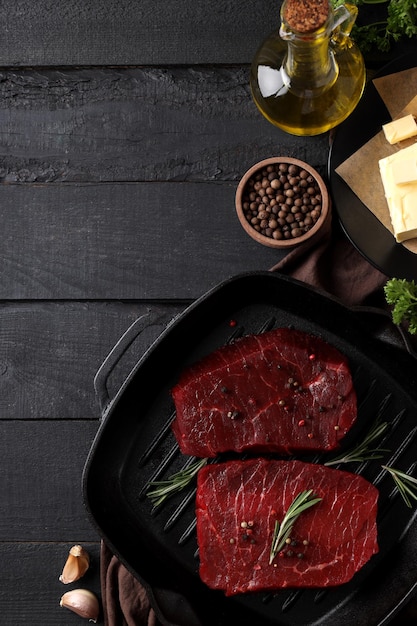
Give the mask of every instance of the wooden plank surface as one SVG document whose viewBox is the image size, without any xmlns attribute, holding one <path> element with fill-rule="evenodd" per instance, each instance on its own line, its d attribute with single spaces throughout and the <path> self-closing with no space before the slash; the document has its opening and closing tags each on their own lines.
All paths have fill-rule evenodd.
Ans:
<svg viewBox="0 0 417 626">
<path fill-rule="evenodd" d="M 109 393 L 114 394 L 139 358 L 170 321 L 184 309 L 184 305 L 172 305 L 160 306 L 137 303 L 105 302 L 40 302 L 36 303 L 12 303 L 0 305 L 0 420 L 32 420 L 99 419 L 100 411 L 93 385 L 94 376 L 105 358 L 122 335 L 136 319 L 145 316 L 145 328 L 115 369 L 109 381 Z"/>
<path fill-rule="evenodd" d="M 0 49 L 0 65 L 19 66 L 41 65 L 45 66 L 70 65 L 113 65 L 235 63 L 249 62 L 261 40 L 277 25 L 279 17 L 279 3 L 275 0 L 252 2 L 248 0 L 225 0 L 214 4 L 200 0 L 189 1 L 175 0 L 154 3 L 150 0 L 107 0 L 101 3 L 94 0 L 75 0 L 69 3 L 64 0 L 56 0 L 52 3 L 47 0 L 2 0 L 2 45 Z"/>
<path fill-rule="evenodd" d="M 64 0 L 36 0 L 3 0 L 0 57 L 0 66 L 96 66 L 155 65 L 246 64 L 251 62 L 257 49 L 266 36 L 279 27 L 281 0 L 228 0 L 212 3 L 201 0 L 173 0 L 155 3 L 150 0 L 75 0 L 69 3 Z M 393 47 L 397 54 L 413 50 L 413 38 L 408 38 Z M 378 67 L 389 59 L 388 55 L 371 55 L 370 62 Z M 362 21 L 367 19 L 366 12 Z"/>
<path fill-rule="evenodd" d="M 307 139 L 289 135 L 268 123 L 258 111 L 250 96 L 248 68 L 239 66 L 223 68 L 122 68 L 26 71 L 2 71 L 0 77 L 0 182 L 28 182 L 197 181 L 237 181 L 249 167 L 259 160 L 274 155 L 284 155 L 301 158 L 325 173 L 328 142 L 327 135 Z"/>
<path fill-rule="evenodd" d="M 0 270 L 0 298 L 9 299 L 175 299 L 194 299 L 223 280 L 240 272 L 269 269 L 284 255 L 280 252 L 257 244 L 245 232 L 238 221 L 234 207 L 235 183 L 139 183 L 110 185 L 21 185 L 0 187 L 0 212 L 2 223 L 2 262 Z"/>
<path fill-rule="evenodd" d="M 188 299 L 197 297 L 226 277 L 247 270 L 268 269 L 284 255 L 255 244 L 240 228 L 234 210 L 234 195 L 240 175 L 257 160 L 276 154 L 295 156 L 308 161 L 325 174 L 328 137 L 304 139 L 284 134 L 261 118 L 250 98 L 246 68 L 110 69 L 82 70 L 6 71 L 0 84 L 0 180 L 14 185 L 0 187 L 0 212 L 3 222 L 3 259 L 0 296 L 8 299 L 79 298 L 101 298 Z M 121 182 L 111 186 L 91 183 Z"/>
<path fill-rule="evenodd" d="M 13 420 L 0 420 L 0 459 L 2 480 L 0 482 L 0 533 L 1 541 L 31 542 L 48 541 L 97 541 L 97 534 L 90 522 L 83 504 L 81 485 L 82 470 L 89 450 L 97 431 L 98 421 L 90 420 L 31 420 L 27 421 Z"/>
<path fill-rule="evenodd" d="M 72 544 L 71 542 L 59 543 L 48 543 L 40 542 L 32 543 L 0 542 L 0 558 L 2 565 L 0 573 L 0 589 L 1 615 L 1 623 L 5 626 L 21 626 L 28 624 L 39 626 L 54 625 L 65 626 L 75 626 L 83 623 L 82 618 L 59 606 L 60 597 L 67 591 L 82 586 L 92 590 L 100 599 L 100 589 L 98 572 L 99 566 L 99 543 L 86 542 L 82 536 L 77 536 L 77 542 L 81 541 L 82 545 L 90 554 L 90 568 L 86 575 L 76 584 L 63 585 L 58 579 Z"/>
</svg>

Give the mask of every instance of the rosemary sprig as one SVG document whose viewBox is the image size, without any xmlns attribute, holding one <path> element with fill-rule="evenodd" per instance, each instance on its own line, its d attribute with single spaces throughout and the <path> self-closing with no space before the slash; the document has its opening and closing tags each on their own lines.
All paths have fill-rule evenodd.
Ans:
<svg viewBox="0 0 417 626">
<path fill-rule="evenodd" d="M 417 501 L 417 479 L 411 476 L 400 470 L 396 469 L 392 467 L 382 465 L 381 467 L 390 473 L 395 483 L 400 494 L 409 508 L 412 508 L 412 504 L 411 499 Z"/>
<path fill-rule="evenodd" d="M 378 422 L 377 420 L 369 432 L 360 443 L 356 445 L 353 449 L 333 458 L 325 463 L 326 466 L 330 466 L 342 463 L 360 462 L 382 458 L 384 453 L 389 450 L 371 446 L 380 438 L 381 438 L 389 426 L 389 422 Z"/>
<path fill-rule="evenodd" d="M 275 524 L 270 552 L 269 564 L 271 564 L 277 555 L 284 546 L 292 531 L 295 522 L 301 514 L 304 511 L 321 501 L 322 498 L 318 497 L 312 493 L 312 489 L 301 492 L 297 495 L 289 507 L 283 518 L 282 522 L 276 521 Z"/>
<path fill-rule="evenodd" d="M 149 497 L 152 502 L 154 507 L 161 505 L 166 499 L 182 490 L 187 486 L 202 467 L 207 464 L 208 460 L 206 457 L 191 464 L 187 467 L 170 476 L 168 479 L 160 481 L 154 481 L 149 484 L 150 490 L 148 490 L 146 495 Z"/>
</svg>

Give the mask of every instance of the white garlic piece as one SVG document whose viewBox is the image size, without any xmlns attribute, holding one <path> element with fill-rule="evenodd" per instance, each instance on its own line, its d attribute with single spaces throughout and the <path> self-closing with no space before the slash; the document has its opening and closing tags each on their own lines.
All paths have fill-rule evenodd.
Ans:
<svg viewBox="0 0 417 626">
<path fill-rule="evenodd" d="M 66 584 L 74 582 L 80 579 L 85 574 L 89 567 L 90 559 L 88 552 L 80 545 L 75 545 L 70 549 L 69 554 L 61 575 L 59 579 L 62 583 Z"/>
<path fill-rule="evenodd" d="M 60 606 L 69 609 L 78 615 L 91 621 L 97 623 L 100 611 L 98 598 L 91 591 L 84 589 L 75 589 L 65 593 L 61 598 L 60 602 Z"/>
</svg>

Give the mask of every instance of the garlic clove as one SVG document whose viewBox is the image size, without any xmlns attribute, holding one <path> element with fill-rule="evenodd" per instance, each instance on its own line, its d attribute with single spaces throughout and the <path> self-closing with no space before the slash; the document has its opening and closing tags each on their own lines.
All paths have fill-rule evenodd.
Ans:
<svg viewBox="0 0 417 626">
<path fill-rule="evenodd" d="M 90 559 L 88 552 L 80 545 L 75 545 L 70 549 L 69 554 L 61 575 L 59 579 L 62 583 L 66 584 L 74 582 L 80 579 L 85 574 L 89 567 Z"/>
<path fill-rule="evenodd" d="M 97 623 L 100 611 L 98 598 L 91 591 L 84 589 L 75 589 L 65 593 L 61 598 L 60 602 L 60 606 L 70 610 L 82 617 L 88 619 L 94 623 Z"/>
</svg>

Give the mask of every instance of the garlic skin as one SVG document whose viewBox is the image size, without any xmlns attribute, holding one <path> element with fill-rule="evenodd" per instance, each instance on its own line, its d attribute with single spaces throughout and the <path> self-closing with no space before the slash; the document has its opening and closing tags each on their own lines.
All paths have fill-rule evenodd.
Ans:
<svg viewBox="0 0 417 626">
<path fill-rule="evenodd" d="M 62 583 L 66 584 L 74 582 L 80 579 L 85 574 L 89 567 L 90 559 L 88 552 L 80 545 L 75 545 L 70 549 L 69 554 L 61 575 L 60 575 L 59 579 Z"/>
<path fill-rule="evenodd" d="M 91 591 L 84 589 L 75 589 L 65 593 L 61 598 L 60 602 L 60 606 L 68 609 L 80 616 L 87 619 L 93 623 L 97 623 L 100 611 L 98 598 Z"/>
</svg>

